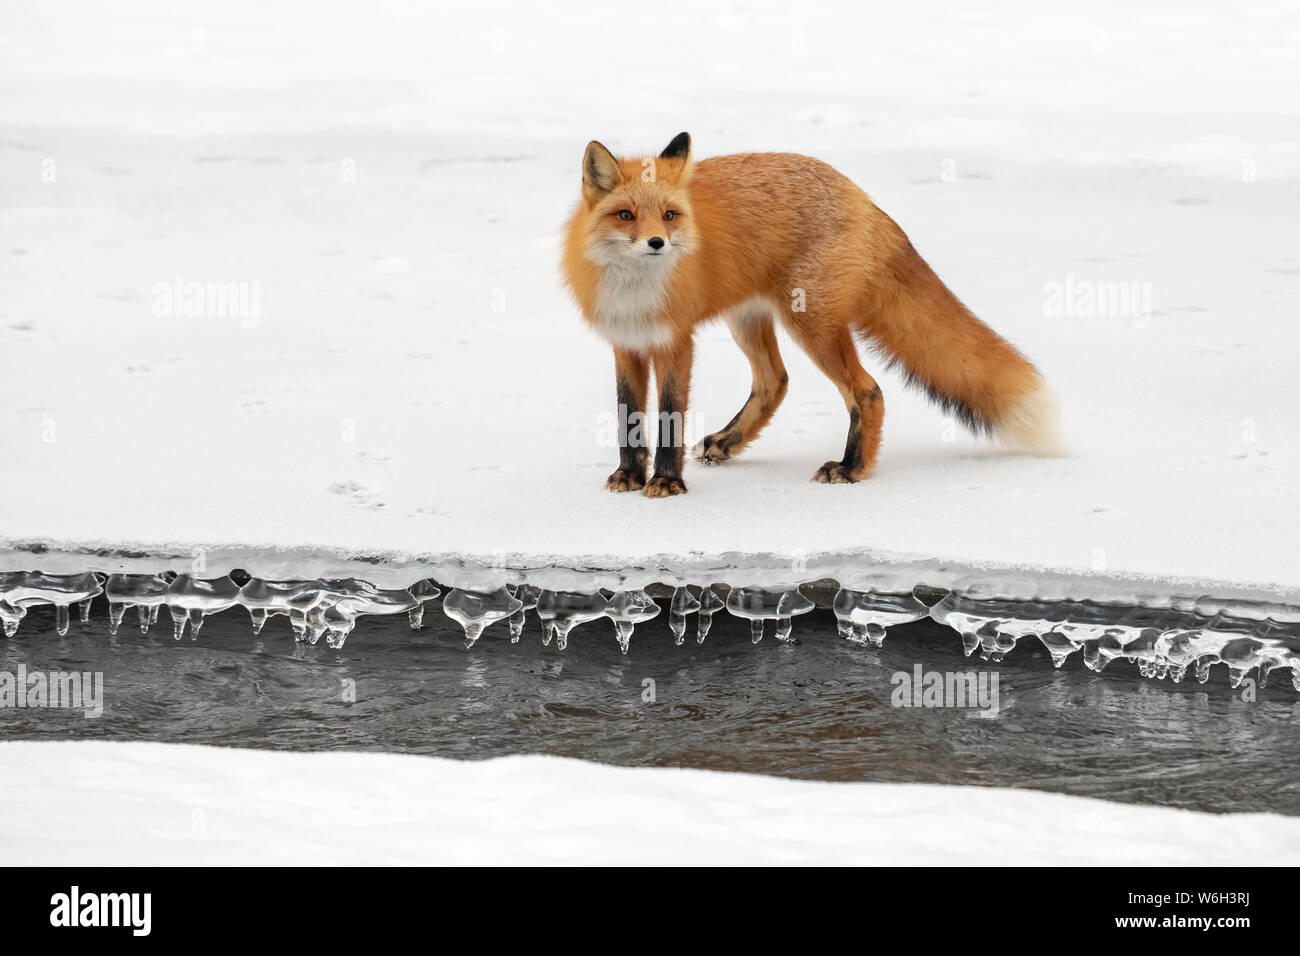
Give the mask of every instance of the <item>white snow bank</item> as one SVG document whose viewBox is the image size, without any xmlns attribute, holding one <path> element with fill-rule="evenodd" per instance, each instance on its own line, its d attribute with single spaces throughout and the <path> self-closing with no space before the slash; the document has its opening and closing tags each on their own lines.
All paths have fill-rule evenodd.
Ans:
<svg viewBox="0 0 1300 956">
<path fill-rule="evenodd" d="M 272 752 L 144 743 L 77 742 L 0 744 L 0 863 L 5 865 L 288 864 L 1008 864 L 1260 865 L 1300 863 L 1300 820 L 1271 814 L 1212 815 L 1029 791 L 931 785 L 824 783 L 693 770 L 612 767 L 538 755 L 466 762 L 407 755 Z"/>
<path fill-rule="evenodd" d="M 1295 243 L 1300 96 L 1295 7 L 1267 3 L 1227 15 L 1213 4 L 1017 4 L 952 12 L 923 4 L 800 8 L 741 1 L 724 13 L 669 3 L 626 15 L 656 18 L 662 50 L 631 55 L 641 74 L 592 72 L 646 32 L 620 29 L 618 11 L 462 2 L 426 8 L 316 4 L 281 19 L 249 0 L 187 12 L 158 0 L 119 9 L 10 4 L 0 10 L 0 356 L 0 548 L 39 541 L 46 554 L 0 554 L 0 569 L 116 569 L 111 561 L 61 560 L 59 550 L 104 546 L 187 555 L 225 550 L 232 564 L 270 575 L 274 548 L 447 562 L 622 566 L 675 555 L 707 566 L 756 552 L 799 563 L 802 555 L 870 550 L 870 563 L 916 560 L 1197 579 L 1300 591 L 1299 406 L 1294 400 L 1300 270 Z M 656 148 L 685 127 L 702 155 L 754 148 L 819 154 L 865 186 L 971 308 L 1028 353 L 1059 392 L 1074 457 L 1052 461 L 1002 457 L 963 435 L 876 363 L 888 405 L 878 476 L 856 487 L 811 485 L 810 474 L 842 449 L 847 419 L 836 391 L 787 340 L 791 393 L 765 436 L 734 464 L 687 469 L 688 497 L 658 502 L 602 490 L 614 462 L 612 360 L 558 289 L 558 231 L 576 195 L 579 154 L 592 136 L 619 150 Z M 722 327 L 700 333 L 690 435 L 721 427 L 748 394 L 748 366 Z M 158 300 L 176 279 L 257 290 L 256 320 L 186 315 Z M 1136 298 L 1118 311 L 1079 298 L 1121 282 Z"/>
</svg>

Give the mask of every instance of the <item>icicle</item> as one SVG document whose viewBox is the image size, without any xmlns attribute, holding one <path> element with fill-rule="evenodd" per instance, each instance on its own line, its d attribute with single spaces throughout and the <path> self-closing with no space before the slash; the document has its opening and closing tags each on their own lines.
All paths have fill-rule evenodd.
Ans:
<svg viewBox="0 0 1300 956">
<path fill-rule="evenodd" d="M 325 631 L 324 610 L 343 597 L 345 592 L 329 583 L 319 580 L 291 581 L 269 581 L 253 577 L 238 590 L 235 600 L 249 610 L 255 634 L 259 634 L 270 616 L 285 615 L 289 617 L 297 642 L 318 641 Z M 407 607 L 414 600 L 408 592 L 402 591 Z M 361 590 L 367 594 L 375 590 L 366 584 Z"/>
<path fill-rule="evenodd" d="M 717 595 L 710 586 L 703 586 L 699 597 L 700 605 L 697 618 L 697 644 L 703 644 L 710 630 L 714 614 L 724 607 L 724 603 Z"/>
<path fill-rule="evenodd" d="M 289 626 L 294 628 L 294 640 L 300 644 L 316 644 L 325 634 L 325 609 L 320 609 L 320 619 L 313 621 L 311 611 L 305 611 L 296 607 L 292 607 L 289 611 Z"/>
<path fill-rule="evenodd" d="M 970 657 L 981 644 L 980 638 L 972 631 L 965 631 L 960 635 L 962 636 L 963 650 L 965 656 Z"/>
<path fill-rule="evenodd" d="M 310 645 L 316 645 L 326 633 L 328 629 L 325 619 L 326 609 L 323 605 L 317 605 L 306 614 L 307 634 L 307 640 Z"/>
<path fill-rule="evenodd" d="M 1096 673 L 1101 673 L 1117 655 L 1118 643 L 1112 638 L 1109 643 L 1104 639 L 1084 643 L 1082 649 L 1085 665 Z"/>
<path fill-rule="evenodd" d="M 998 626 L 1003 622 L 997 621 L 989 621 L 976 632 L 976 636 L 980 639 L 980 652 L 983 660 L 999 664 L 1004 658 L 1006 653 L 1013 649 L 1016 643 L 1014 638 L 999 631 Z"/>
<path fill-rule="evenodd" d="M 1189 667 L 1197 659 L 1192 632 L 1181 630 L 1169 629 L 1160 634 L 1155 640 L 1152 649 L 1157 659 L 1163 661 L 1167 666 L 1166 672 L 1176 683 L 1182 681 Z"/>
<path fill-rule="evenodd" d="M 93 598 L 88 598 L 78 603 L 80 620 L 83 624 L 89 622 L 90 614 L 93 602 Z"/>
<path fill-rule="evenodd" d="M 429 579 L 423 579 L 407 590 L 418 603 L 408 611 L 410 625 L 412 629 L 421 629 L 426 604 L 436 599 L 442 591 Z"/>
<path fill-rule="evenodd" d="M 726 608 L 733 615 L 750 620 L 752 642 L 757 643 L 762 640 L 764 622 L 770 618 L 778 621 L 777 638 L 787 643 L 790 639 L 792 627 L 782 625 L 792 617 L 813 610 L 814 604 L 796 589 L 779 590 L 769 590 L 758 588 L 733 588 L 728 596 Z"/>
<path fill-rule="evenodd" d="M 339 650 L 343 648 L 345 643 L 353 628 L 352 623 L 348 625 L 330 629 L 326 632 L 326 643 L 329 648 L 335 650 Z"/>
<path fill-rule="evenodd" d="M 635 625 L 652 619 L 660 613 L 659 605 L 646 594 L 644 590 L 619 591 L 613 595 L 606 608 L 606 614 L 614 623 L 618 643 L 623 654 L 627 654 Z"/>
<path fill-rule="evenodd" d="M 110 604 L 110 634 L 116 635 L 127 609 L 132 606 L 136 609 L 142 633 L 147 633 L 170 584 L 171 574 L 116 574 L 109 576 L 102 590 Z"/>
<path fill-rule="evenodd" d="M 996 663 L 1003 661 L 1006 655 L 1016 648 L 1018 641 L 1018 635 L 1007 632 L 1008 623 L 1000 620 L 991 620 L 982 627 L 976 633 L 980 640 L 981 657 L 985 660 Z"/>
<path fill-rule="evenodd" d="M 305 610 L 297 607 L 290 608 L 289 615 L 296 642 L 313 646 L 317 644 L 328 628 L 325 618 L 326 608 L 320 604 L 316 604 Z"/>
<path fill-rule="evenodd" d="M 669 628 L 674 637 L 675 644 L 679 646 L 684 643 L 687 623 L 686 615 L 700 611 L 701 603 L 686 587 L 682 586 L 675 589 L 670 603 Z"/>
<path fill-rule="evenodd" d="M 161 601 L 170 582 L 167 575 L 110 575 L 104 586 L 104 597 L 108 597 L 108 632 L 115 637 L 128 608 L 133 606 L 140 617 L 140 630 L 148 632 L 149 620 L 148 606 Z"/>
<path fill-rule="evenodd" d="M 606 600 L 599 592 L 591 593 L 543 590 L 538 597 L 537 613 L 543 622 L 544 630 L 543 644 L 548 646 L 552 633 L 556 638 L 558 650 L 567 649 L 568 634 L 572 628 L 582 623 L 604 616 L 607 604 Z"/>
<path fill-rule="evenodd" d="M 354 628 L 356 623 L 356 616 L 342 601 L 325 610 L 323 618 L 325 626 L 325 639 L 328 647 L 335 650 L 341 649 Z"/>
<path fill-rule="evenodd" d="M 855 643 L 881 646 L 890 626 L 916 621 L 929 616 L 929 608 L 910 592 L 899 594 L 885 594 L 840 588 L 835 596 L 832 607 L 837 620 L 837 630 L 840 636 Z"/>
<path fill-rule="evenodd" d="M 173 624 L 173 634 L 174 640 L 178 641 L 182 638 L 188 618 L 188 611 L 184 609 L 169 604 L 168 608 Z"/>
<path fill-rule="evenodd" d="M 1202 684 L 1206 683 L 1210 679 L 1211 666 L 1216 662 L 1217 658 L 1210 656 L 1205 656 L 1197 659 L 1195 666 L 1195 672 L 1197 681 Z"/>
<path fill-rule="evenodd" d="M 425 602 L 430 601 L 441 592 L 429 582 L 420 582 L 413 589 L 380 589 L 360 579 L 321 580 L 305 618 L 305 632 L 308 643 L 315 644 L 325 635 L 327 646 L 336 649 L 341 648 L 359 618 L 368 615 L 386 615 L 407 613 L 408 618 L 418 610 L 422 612 Z M 352 623 L 340 633 L 336 625 L 345 619 Z M 295 601 L 300 604 L 307 600 L 305 596 Z M 339 614 L 331 615 L 331 610 L 337 610 Z"/>
<path fill-rule="evenodd" d="M 1081 645 L 1067 637 L 1055 631 L 1050 631 L 1043 634 L 1038 634 L 1038 638 L 1050 655 L 1055 669 L 1059 669 L 1063 666 L 1069 655 L 1079 650 Z"/>
<path fill-rule="evenodd" d="M 528 585 L 520 585 L 514 588 L 508 588 L 512 596 L 521 602 L 521 607 L 515 613 L 510 616 L 508 624 L 511 642 L 516 644 L 520 641 L 526 621 L 526 612 L 537 607 L 539 590 Z"/>
<path fill-rule="evenodd" d="M 488 626 L 521 610 L 524 603 L 511 595 L 505 586 L 491 592 L 480 592 L 457 589 L 451 590 L 443 600 L 443 610 L 446 615 L 461 625 L 464 631 L 466 649 L 471 648 Z"/>
<path fill-rule="evenodd" d="M 168 586 L 165 601 L 173 621 L 175 639 L 179 640 L 183 634 L 186 622 L 190 625 L 190 640 L 196 640 L 204 613 L 217 613 L 228 609 L 238 603 L 241 590 L 229 576 L 210 580 L 197 580 L 187 574 L 180 574 Z"/>
<path fill-rule="evenodd" d="M 90 600 L 103 591 L 101 580 L 92 573 L 68 574 L 48 574 L 38 571 L 28 572 L 0 572 L 0 618 L 6 637 L 15 635 L 20 622 L 31 607 L 49 604 L 55 605 L 56 629 L 60 636 L 65 636 L 69 627 L 69 608 L 72 604 Z"/>
<path fill-rule="evenodd" d="M 1251 669 L 1255 668 L 1263 659 L 1261 652 L 1265 645 L 1253 638 L 1238 638 L 1225 643 L 1219 651 L 1219 659 L 1228 666 L 1230 684 L 1234 689 L 1240 686 Z"/>
<path fill-rule="evenodd" d="M 26 615 L 26 609 L 20 605 L 15 605 L 4 599 L 0 599 L 0 624 L 3 628 L 4 635 L 9 639 L 16 634 L 20 621 Z"/>
</svg>

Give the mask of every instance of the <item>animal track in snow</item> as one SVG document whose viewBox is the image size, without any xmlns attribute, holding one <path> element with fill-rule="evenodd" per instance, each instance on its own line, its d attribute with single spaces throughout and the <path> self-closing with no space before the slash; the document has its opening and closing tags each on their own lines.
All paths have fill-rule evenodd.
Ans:
<svg viewBox="0 0 1300 956">
<path fill-rule="evenodd" d="M 386 502 L 378 499 L 382 489 L 352 480 L 333 482 L 325 488 L 330 493 L 344 497 L 349 503 L 355 507 L 375 510 L 387 507 Z"/>
</svg>

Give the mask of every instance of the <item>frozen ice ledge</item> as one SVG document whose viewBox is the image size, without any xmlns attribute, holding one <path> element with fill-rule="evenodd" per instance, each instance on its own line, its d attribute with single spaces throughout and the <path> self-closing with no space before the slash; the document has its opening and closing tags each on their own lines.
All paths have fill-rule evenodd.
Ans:
<svg viewBox="0 0 1300 956">
<path fill-rule="evenodd" d="M 287 616 L 298 641 L 341 648 L 365 615 L 406 613 L 413 628 L 421 627 L 427 608 L 436 605 L 462 627 L 470 647 L 491 627 L 519 642 L 530 614 L 539 619 L 541 643 L 565 648 L 574 629 L 584 625 L 594 639 L 610 632 L 592 623 L 605 618 L 625 654 L 639 625 L 644 633 L 667 605 L 667 632 L 681 645 L 690 632 L 702 643 L 719 610 L 747 620 L 756 643 L 769 633 L 781 641 L 793 640 L 797 617 L 821 606 L 834 611 L 840 636 L 857 644 L 880 646 L 891 627 L 929 617 L 960 634 L 966 654 L 1000 662 L 1024 638 L 1041 642 L 1058 668 L 1076 651 L 1098 673 L 1116 659 L 1132 660 L 1144 677 L 1208 681 L 1213 665 L 1223 663 L 1235 688 L 1254 670 L 1262 686 L 1275 668 L 1290 669 L 1292 683 L 1300 692 L 1300 601 L 1286 592 L 1196 581 L 1059 573 L 1029 569 L 984 569 L 932 562 L 875 561 L 869 552 L 796 558 L 756 555 L 685 556 L 634 566 L 573 566 L 497 556 L 487 559 L 404 560 L 276 549 L 154 553 L 101 549 L 57 550 L 33 544 L 0 552 L 0 623 L 13 638 L 31 607 L 53 605 L 59 634 L 68 633 L 74 604 L 85 622 L 97 597 L 107 599 L 110 631 L 115 634 L 129 612 L 146 632 L 166 608 L 175 638 L 197 638 L 206 616 L 242 606 L 257 633 L 271 616 Z"/>
</svg>

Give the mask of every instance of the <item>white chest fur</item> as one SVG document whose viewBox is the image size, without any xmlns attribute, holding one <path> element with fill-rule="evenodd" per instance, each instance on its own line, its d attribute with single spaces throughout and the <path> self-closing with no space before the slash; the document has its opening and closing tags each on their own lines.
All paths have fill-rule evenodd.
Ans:
<svg viewBox="0 0 1300 956">
<path fill-rule="evenodd" d="M 616 347 L 639 352 L 647 352 L 668 345 L 672 338 L 672 330 L 662 317 L 671 269 L 666 256 L 663 261 L 638 262 L 631 266 L 606 266 L 597 285 L 596 306 L 596 330 L 609 342 Z"/>
</svg>

